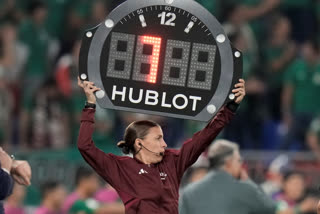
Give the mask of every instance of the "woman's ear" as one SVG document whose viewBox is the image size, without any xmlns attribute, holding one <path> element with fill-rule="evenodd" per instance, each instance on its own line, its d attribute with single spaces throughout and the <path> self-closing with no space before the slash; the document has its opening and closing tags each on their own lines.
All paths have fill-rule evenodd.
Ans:
<svg viewBox="0 0 320 214">
<path fill-rule="evenodd" d="M 140 138 L 136 138 L 135 143 L 134 143 L 136 148 L 140 148 L 141 146 L 141 139 Z"/>
</svg>

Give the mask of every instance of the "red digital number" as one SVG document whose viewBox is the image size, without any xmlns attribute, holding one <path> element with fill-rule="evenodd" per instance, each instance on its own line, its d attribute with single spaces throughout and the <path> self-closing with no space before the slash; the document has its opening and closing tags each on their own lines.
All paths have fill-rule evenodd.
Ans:
<svg viewBox="0 0 320 214">
<path fill-rule="evenodd" d="M 161 38 L 157 37 L 147 36 L 143 36 L 143 38 L 142 40 L 144 44 L 149 44 L 153 45 L 153 49 L 152 54 L 150 65 L 150 74 L 147 81 L 151 83 L 156 83 L 156 80 L 158 71 L 158 67 L 160 52 L 161 42 Z"/>
</svg>

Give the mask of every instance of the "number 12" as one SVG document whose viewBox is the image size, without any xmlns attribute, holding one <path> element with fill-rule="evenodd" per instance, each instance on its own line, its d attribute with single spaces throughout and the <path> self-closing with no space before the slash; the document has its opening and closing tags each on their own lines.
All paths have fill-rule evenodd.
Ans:
<svg viewBox="0 0 320 214">
<path fill-rule="evenodd" d="M 176 14 L 172 13 L 168 12 L 170 13 L 163 12 L 157 15 L 159 16 L 157 17 L 161 18 L 161 25 L 174 26 L 175 26 L 175 23 L 172 21 L 175 21 L 176 17 Z M 170 17 L 170 20 L 169 18 L 166 22 L 166 17 Z"/>
</svg>

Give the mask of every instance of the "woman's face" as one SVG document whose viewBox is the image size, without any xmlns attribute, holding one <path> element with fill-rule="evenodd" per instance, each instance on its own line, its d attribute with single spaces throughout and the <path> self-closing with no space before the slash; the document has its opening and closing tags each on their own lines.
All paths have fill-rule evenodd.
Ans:
<svg viewBox="0 0 320 214">
<path fill-rule="evenodd" d="M 163 133 L 161 127 L 157 126 L 149 129 L 148 134 L 142 139 L 140 139 L 140 143 L 142 144 L 142 148 L 140 152 L 141 152 L 149 157 L 152 161 L 152 163 L 156 163 L 161 161 L 163 157 L 164 156 L 159 154 L 161 153 L 164 154 L 165 150 L 165 149 L 167 146 L 163 138 Z M 140 147 L 139 143 L 138 146 L 139 147 Z"/>
</svg>

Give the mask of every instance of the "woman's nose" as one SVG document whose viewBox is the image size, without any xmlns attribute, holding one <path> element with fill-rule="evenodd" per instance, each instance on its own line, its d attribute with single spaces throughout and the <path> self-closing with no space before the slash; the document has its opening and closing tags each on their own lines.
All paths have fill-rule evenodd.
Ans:
<svg viewBox="0 0 320 214">
<path fill-rule="evenodd" d="M 167 146 L 166 142 L 163 140 L 162 145 L 165 149 Z"/>
</svg>

